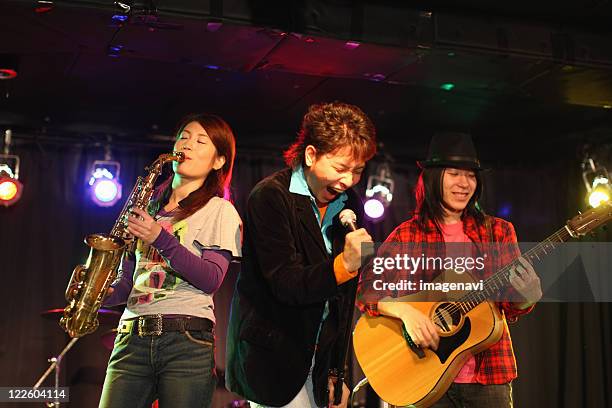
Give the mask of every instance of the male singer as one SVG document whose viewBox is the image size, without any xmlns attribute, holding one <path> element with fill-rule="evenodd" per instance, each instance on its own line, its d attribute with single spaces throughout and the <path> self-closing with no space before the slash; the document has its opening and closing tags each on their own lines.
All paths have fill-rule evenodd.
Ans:
<svg viewBox="0 0 612 408">
<path fill-rule="evenodd" d="M 305 115 L 296 141 L 284 154 L 288 167 L 258 182 L 248 198 L 242 268 L 236 285 L 227 337 L 227 362 L 226 381 L 228 388 L 251 401 L 251 407 L 270 407 L 311 408 L 327 406 L 335 385 L 328 378 L 329 369 L 335 364 L 343 346 L 339 339 L 344 336 L 339 329 L 346 320 L 353 305 L 349 293 L 355 288 L 357 271 L 361 264 L 361 243 L 373 241 L 364 228 L 349 232 L 341 226 L 338 217 L 341 210 L 349 208 L 360 214 L 361 202 L 350 188 L 359 182 L 367 160 L 373 157 L 376 150 L 375 129 L 370 119 L 356 106 L 336 102 L 312 105 Z M 346 407 L 349 391 L 343 383 L 342 407 Z"/>
</svg>

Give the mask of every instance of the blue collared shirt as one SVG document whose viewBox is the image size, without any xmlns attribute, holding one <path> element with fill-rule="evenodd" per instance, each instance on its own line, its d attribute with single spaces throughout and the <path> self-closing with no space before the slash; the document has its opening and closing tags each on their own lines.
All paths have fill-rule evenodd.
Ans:
<svg viewBox="0 0 612 408">
<path fill-rule="evenodd" d="M 317 206 L 315 198 L 312 194 L 307 184 L 302 165 L 293 170 L 290 182 L 289 192 L 309 197 L 314 212 L 321 227 L 321 231 L 328 254 L 332 255 L 332 240 L 330 230 L 334 216 L 338 214 L 345 206 L 345 202 L 348 198 L 347 193 L 342 193 L 335 199 L 329 203 L 322 221 L 319 210 Z M 320 325 L 317 334 L 316 344 L 318 344 L 319 337 L 323 322 L 327 317 L 329 313 L 329 302 L 326 300 Z M 314 355 L 313 357 L 311 371 L 314 366 Z"/>
<path fill-rule="evenodd" d="M 321 227 L 321 231 L 328 254 L 332 254 L 332 239 L 330 229 L 334 217 L 343 209 L 348 198 L 347 193 L 342 193 L 335 199 L 329 203 L 323 219 L 321 221 L 321 216 L 314 197 L 311 192 L 307 184 L 303 168 L 304 167 L 300 166 L 293 170 L 290 182 L 289 191 L 292 193 L 298 194 L 309 197 L 314 212 Z"/>
</svg>

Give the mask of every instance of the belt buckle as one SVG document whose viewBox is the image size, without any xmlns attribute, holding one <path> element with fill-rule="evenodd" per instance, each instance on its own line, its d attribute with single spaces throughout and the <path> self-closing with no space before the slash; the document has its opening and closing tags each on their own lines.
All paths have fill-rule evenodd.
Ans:
<svg viewBox="0 0 612 408">
<path fill-rule="evenodd" d="M 156 315 L 144 316 L 140 316 L 138 319 L 138 337 L 149 336 L 160 336 L 162 333 L 162 322 L 163 322 L 161 313 Z M 153 331 L 147 330 L 146 325 L 148 319 L 149 322 L 153 321 L 154 327 Z"/>
</svg>

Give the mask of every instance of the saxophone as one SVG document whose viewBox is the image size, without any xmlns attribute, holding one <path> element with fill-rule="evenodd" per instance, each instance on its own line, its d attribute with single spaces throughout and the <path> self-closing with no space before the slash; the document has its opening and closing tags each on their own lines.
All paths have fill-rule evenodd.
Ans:
<svg viewBox="0 0 612 408">
<path fill-rule="evenodd" d="M 139 176 L 134 187 L 110 233 L 106 234 L 92 234 L 87 236 L 84 241 L 91 249 L 85 265 L 77 265 L 73 271 L 65 293 L 66 300 L 69 304 L 64 310 L 60 325 L 73 339 L 92 333 L 97 329 L 99 324 L 97 315 L 111 283 L 116 279 L 119 266 L 125 251 L 133 251 L 137 240 L 127 231 L 127 218 L 133 208 L 146 209 L 151 199 L 156 179 L 161 174 L 164 164 L 173 161 L 183 162 L 185 158 L 184 152 L 174 152 L 160 155 L 150 166 L 145 169 L 148 173 L 145 177 Z"/>
</svg>

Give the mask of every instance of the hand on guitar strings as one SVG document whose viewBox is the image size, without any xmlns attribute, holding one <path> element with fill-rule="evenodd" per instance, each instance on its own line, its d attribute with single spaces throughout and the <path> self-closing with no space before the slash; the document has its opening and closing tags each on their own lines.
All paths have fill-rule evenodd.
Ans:
<svg viewBox="0 0 612 408">
<path fill-rule="evenodd" d="M 329 402 L 328 408 L 347 408 L 350 391 L 346 384 L 342 381 L 342 392 L 341 403 L 338 405 L 334 405 L 334 391 L 335 381 L 330 377 L 328 377 Z"/>
<path fill-rule="evenodd" d="M 145 211 L 138 208 L 134 208 L 131 215 L 128 216 L 128 232 L 148 244 L 152 244 L 159 235 L 162 229 L 162 227 Z"/>
<path fill-rule="evenodd" d="M 422 348 L 428 347 L 433 350 L 437 350 L 439 342 L 439 334 L 436 326 L 424 313 L 405 302 L 378 302 L 378 310 L 383 314 L 401 319 L 410 338 L 416 345 Z"/>
<path fill-rule="evenodd" d="M 540 282 L 540 280 L 531 264 L 523 257 L 518 258 L 518 264 L 511 269 L 509 279 L 511 284 L 524 299 L 526 304 L 522 308 L 526 307 L 537 302 L 542 296 L 542 292 Z"/>
<path fill-rule="evenodd" d="M 407 304 L 408 307 L 402 315 L 402 320 L 408 333 L 415 344 L 420 347 L 427 347 L 433 350 L 437 350 L 439 342 L 439 337 L 436 325 L 423 313 L 419 310 Z"/>
</svg>

